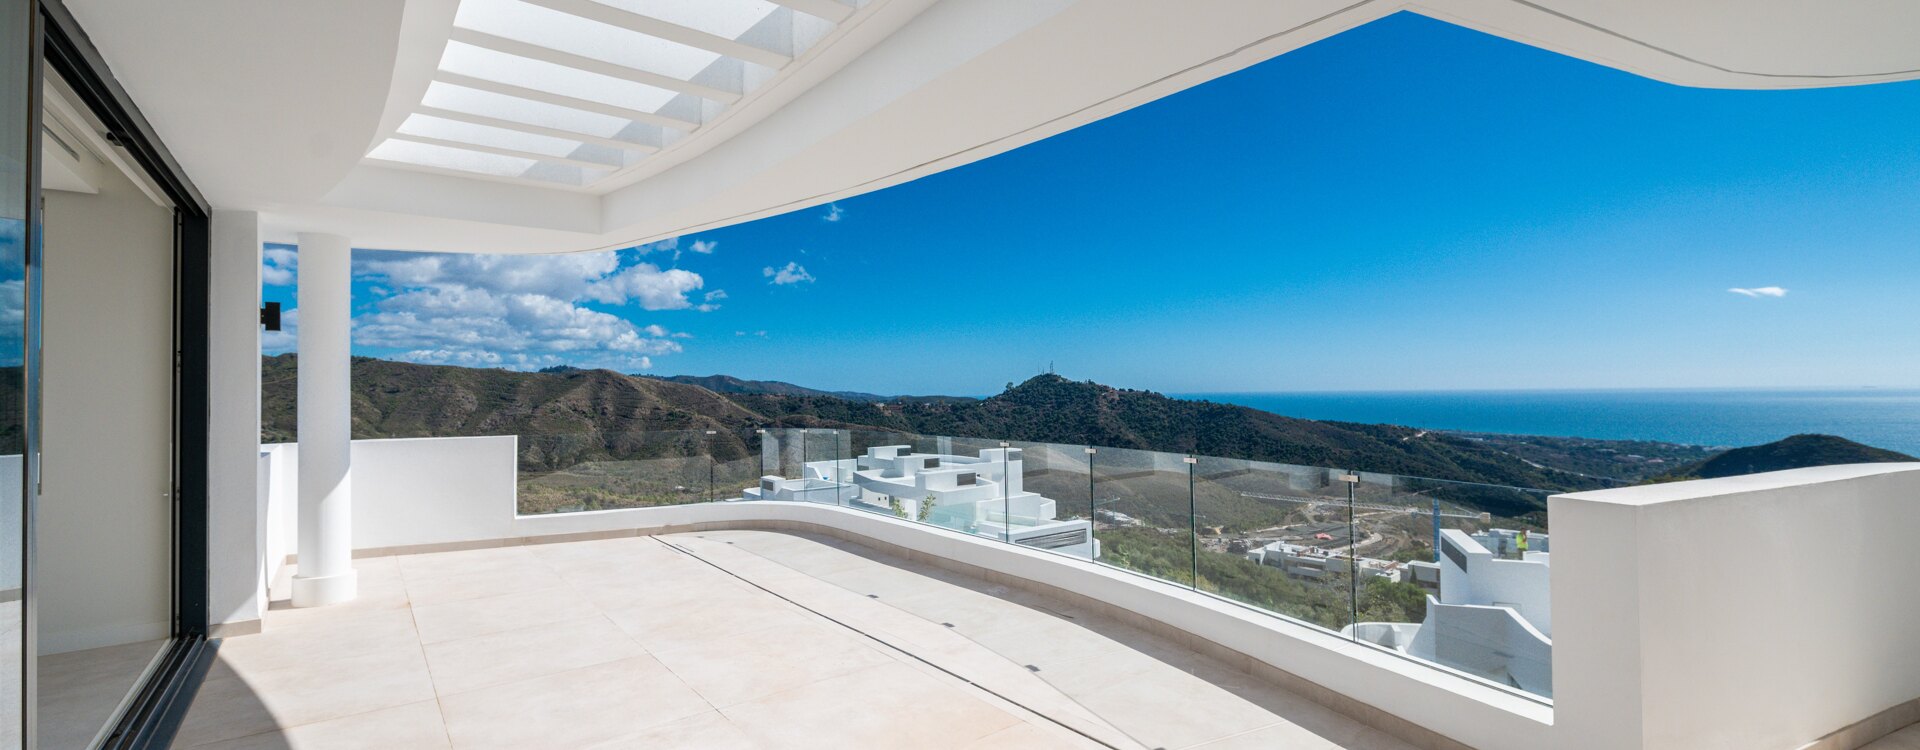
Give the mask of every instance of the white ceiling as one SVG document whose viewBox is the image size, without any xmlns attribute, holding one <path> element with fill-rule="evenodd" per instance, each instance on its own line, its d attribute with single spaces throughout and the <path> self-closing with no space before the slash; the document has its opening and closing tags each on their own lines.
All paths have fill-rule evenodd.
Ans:
<svg viewBox="0 0 1920 750">
<path fill-rule="evenodd" d="M 1409 10 L 1675 84 L 1735 88 L 1784 88 L 1859 84 L 1920 77 L 1920 4 L 1901 0 L 1433 0 L 1415 5 L 1385 0 L 1206 0 L 525 0 L 346 0 L 327 2 L 66 0 L 117 74 L 193 179 L 216 206 L 259 210 L 271 239 L 306 230 L 342 233 L 360 247 L 477 252 L 559 252 L 619 247 L 765 216 L 866 192 L 999 153 L 1212 79 L 1397 11 Z"/>
</svg>

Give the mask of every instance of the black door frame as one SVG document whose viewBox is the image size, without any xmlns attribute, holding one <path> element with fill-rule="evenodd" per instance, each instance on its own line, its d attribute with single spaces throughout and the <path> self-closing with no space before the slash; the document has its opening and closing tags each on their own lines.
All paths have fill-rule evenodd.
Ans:
<svg viewBox="0 0 1920 750">
<path fill-rule="evenodd" d="M 210 207 L 107 67 L 102 56 L 61 0 L 24 0 L 37 8 L 41 41 L 33 62 L 31 114 L 36 134 L 42 114 L 39 73 L 43 65 L 61 76 L 108 129 L 110 138 L 125 149 L 175 205 L 174 421 L 173 480 L 173 612 L 171 641 L 159 664 L 104 742 L 106 748 L 166 747 L 170 743 L 196 689 L 210 665 L 216 643 L 208 640 L 208 552 L 207 519 L 209 392 Z M 35 199 L 30 201 L 27 242 L 29 271 L 36 265 L 41 218 L 38 196 L 38 135 L 29 163 Z M 33 650 L 28 649 L 23 689 L 27 737 L 32 738 L 32 710 L 37 700 Z M 34 645 L 34 565 L 28 552 L 23 597 L 27 644 Z M 31 534 L 36 496 L 28 493 L 26 531 Z M 24 391 L 37 403 L 38 382 L 30 382 Z M 29 403 L 29 414 L 38 414 L 38 404 Z"/>
</svg>

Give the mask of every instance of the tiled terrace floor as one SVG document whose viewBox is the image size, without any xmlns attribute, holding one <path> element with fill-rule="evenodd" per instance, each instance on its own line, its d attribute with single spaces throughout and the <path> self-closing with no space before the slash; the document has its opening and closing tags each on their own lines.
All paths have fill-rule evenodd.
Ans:
<svg viewBox="0 0 1920 750">
<path fill-rule="evenodd" d="M 1920 724 L 1914 724 L 1871 743 L 1867 744 L 1862 750 L 1920 750 Z"/>
<path fill-rule="evenodd" d="M 242 748 L 872 748 L 1295 748 L 1406 749 L 1405 744 L 1314 703 L 1147 633 L 1052 600 L 826 538 L 761 531 L 719 531 L 359 560 L 361 598 L 333 608 L 271 610 L 262 634 L 227 639 L 183 726 L 175 747 Z"/>
</svg>

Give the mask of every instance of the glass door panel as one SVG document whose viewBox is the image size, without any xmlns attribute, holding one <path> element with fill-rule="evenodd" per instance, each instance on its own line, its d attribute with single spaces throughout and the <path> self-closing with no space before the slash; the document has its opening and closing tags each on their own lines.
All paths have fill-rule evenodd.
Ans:
<svg viewBox="0 0 1920 750">
<path fill-rule="evenodd" d="M 36 739 L 39 747 L 89 747 L 114 724 L 170 639 L 173 628 L 173 462 L 175 211 L 126 151 L 115 145 L 77 96 L 49 71 L 42 117 L 42 235 L 39 276 L 40 350 L 39 490 L 36 501 L 33 596 L 37 623 Z"/>
</svg>

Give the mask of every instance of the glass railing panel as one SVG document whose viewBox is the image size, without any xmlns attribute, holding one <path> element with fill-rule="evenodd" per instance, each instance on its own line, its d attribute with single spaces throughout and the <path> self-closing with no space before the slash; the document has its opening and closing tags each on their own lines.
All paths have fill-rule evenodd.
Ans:
<svg viewBox="0 0 1920 750">
<path fill-rule="evenodd" d="M 1351 631 L 1355 638 L 1534 695 L 1551 698 L 1550 539 L 1546 525 L 1547 490 L 1377 474 L 1362 474 L 1356 492 L 1356 522 L 1368 539 L 1361 549 L 1361 562 L 1372 574 L 1356 599 L 1361 623 Z"/>
<path fill-rule="evenodd" d="M 849 455 L 849 431 L 825 428 L 807 428 L 799 431 L 802 461 L 799 474 L 799 484 L 787 486 L 789 497 L 777 498 L 845 506 L 857 492 L 853 482 L 854 465 Z"/>
<path fill-rule="evenodd" d="M 1091 457 L 1094 532 L 1104 563 L 1184 585 L 1191 585 L 1195 552 L 1191 510 L 1191 468 L 1182 454 L 1115 448 L 1097 447 Z"/>
<path fill-rule="evenodd" d="M 711 460 L 712 488 L 711 499 L 718 501 L 741 499 L 745 489 L 757 486 L 763 476 L 767 476 L 767 457 L 764 453 L 766 441 L 758 428 L 717 429 L 708 433 L 708 453 Z"/>
<path fill-rule="evenodd" d="M 1340 470 L 1201 456 L 1194 463 L 1198 589 L 1339 632 L 1352 623 L 1358 568 L 1353 555 L 1356 543 L 1364 544 L 1369 538 L 1355 527 L 1349 501 L 1349 484 Z"/>
<path fill-rule="evenodd" d="M 1085 445 L 1010 441 L 1006 511 L 1011 541 L 1016 544 L 1086 559 L 1097 559 L 1098 544 L 1093 532 L 1093 486 L 1089 460 L 1091 456 Z"/>
<path fill-rule="evenodd" d="M 589 511 L 706 502 L 712 494 L 712 467 L 707 451 L 708 437 L 703 430 L 633 432 L 592 432 L 518 435 L 518 511 L 523 514 Z"/>
<path fill-rule="evenodd" d="M 802 428 L 784 428 L 773 427 L 754 429 L 761 441 L 762 468 L 761 475 L 791 479 L 801 478 L 805 461 L 804 449 L 806 430 Z"/>
</svg>

